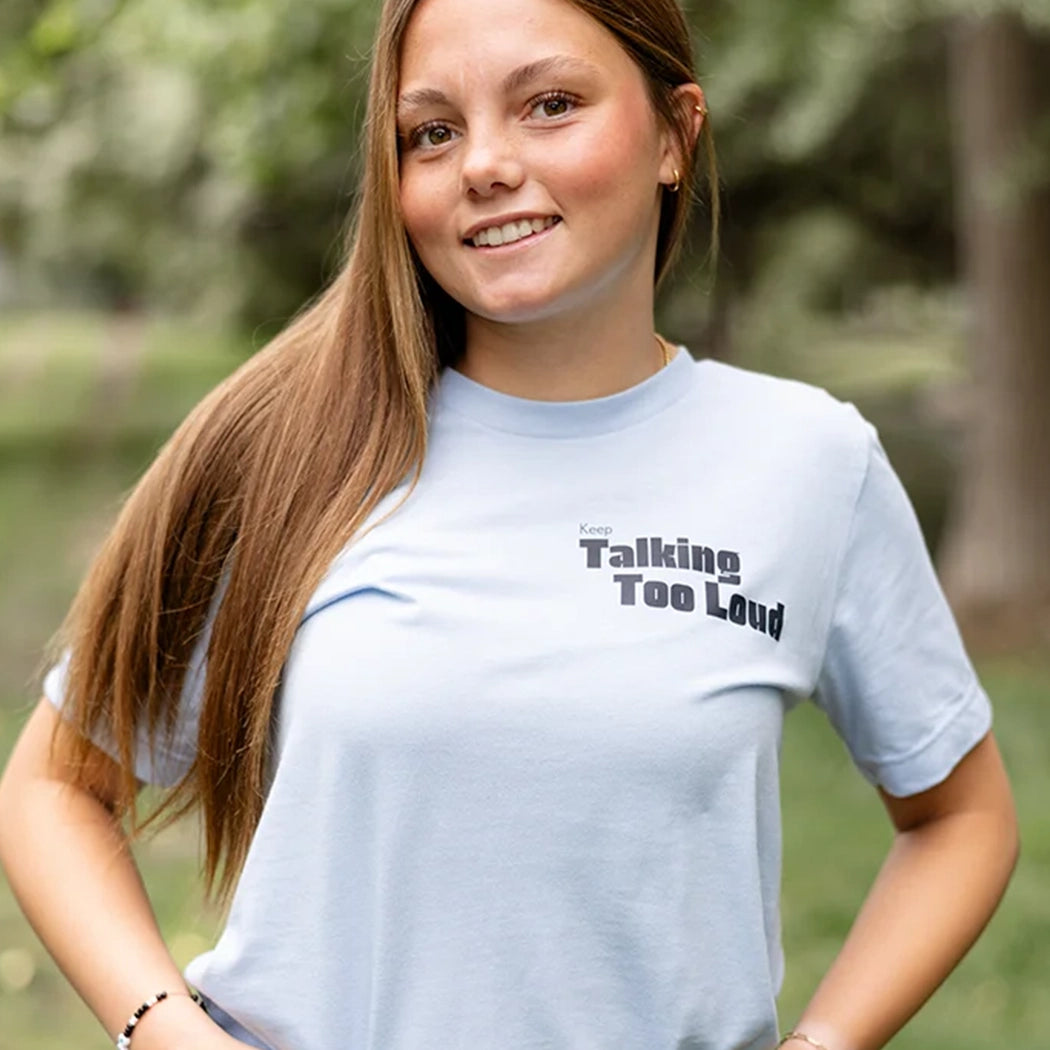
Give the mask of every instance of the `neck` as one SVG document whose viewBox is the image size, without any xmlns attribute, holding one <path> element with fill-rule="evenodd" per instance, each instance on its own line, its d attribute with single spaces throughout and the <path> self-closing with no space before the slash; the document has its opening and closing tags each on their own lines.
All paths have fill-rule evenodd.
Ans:
<svg viewBox="0 0 1050 1050">
<path fill-rule="evenodd" d="M 625 324 L 624 318 L 550 322 L 525 325 L 501 325 L 478 318 L 468 319 L 466 351 L 455 367 L 469 378 L 492 389 L 518 397 L 552 401 L 586 400 L 611 395 L 643 382 L 664 366 L 664 351 L 655 337 L 651 312 Z"/>
</svg>

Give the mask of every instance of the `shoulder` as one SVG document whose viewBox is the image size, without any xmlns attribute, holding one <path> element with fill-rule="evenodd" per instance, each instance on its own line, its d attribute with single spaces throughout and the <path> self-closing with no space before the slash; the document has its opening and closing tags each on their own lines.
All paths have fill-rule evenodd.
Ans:
<svg viewBox="0 0 1050 1050">
<path fill-rule="evenodd" d="M 799 461 L 830 461 L 863 469 L 878 441 L 876 430 L 851 403 L 840 400 L 822 388 L 802 381 L 778 377 L 710 359 L 697 361 L 697 385 L 705 402 L 705 411 L 713 413 L 721 425 L 733 432 L 739 441 L 778 445 L 783 453 Z"/>
</svg>

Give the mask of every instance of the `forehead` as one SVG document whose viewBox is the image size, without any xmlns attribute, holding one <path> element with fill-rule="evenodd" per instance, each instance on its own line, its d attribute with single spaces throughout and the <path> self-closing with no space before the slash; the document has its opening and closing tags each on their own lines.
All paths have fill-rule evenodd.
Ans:
<svg viewBox="0 0 1050 1050">
<path fill-rule="evenodd" d="M 579 58 L 613 75 L 629 75 L 635 65 L 609 30 L 568 0 L 420 0 L 412 14 L 403 39 L 400 54 L 399 86 L 402 91 L 428 87 L 471 86 L 504 77 L 510 69 L 556 54 Z"/>
</svg>

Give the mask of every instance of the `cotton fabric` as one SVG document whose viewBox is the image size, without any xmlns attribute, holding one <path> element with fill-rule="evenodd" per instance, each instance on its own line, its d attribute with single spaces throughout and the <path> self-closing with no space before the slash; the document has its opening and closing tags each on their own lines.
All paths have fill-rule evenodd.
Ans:
<svg viewBox="0 0 1050 1050">
<path fill-rule="evenodd" d="M 914 794 L 940 782 L 990 728 L 990 711 L 934 575 L 914 514 L 871 426 L 854 410 L 815 388 L 693 358 L 682 348 L 667 367 L 625 392 L 585 402 L 540 402 L 504 395 L 446 368 L 431 400 L 429 449 L 419 484 L 393 492 L 334 564 L 309 602 L 287 662 L 279 702 L 276 760 L 266 805 L 222 936 L 186 970 L 231 1034 L 271 1050 L 769 1050 L 777 1035 L 775 1000 L 783 975 L 778 904 L 781 850 L 778 767 L 784 716 L 810 695 L 827 713 L 864 776 L 896 795 Z M 139 776 L 170 785 L 192 761 L 204 650 L 187 681 L 175 736 L 153 756 L 140 747 Z M 47 694 L 61 704 L 61 666 L 48 677 Z"/>
</svg>

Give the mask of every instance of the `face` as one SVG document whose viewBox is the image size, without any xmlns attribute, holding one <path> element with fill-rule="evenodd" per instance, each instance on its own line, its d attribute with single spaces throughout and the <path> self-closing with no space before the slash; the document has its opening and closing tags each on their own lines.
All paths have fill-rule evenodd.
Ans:
<svg viewBox="0 0 1050 1050">
<path fill-rule="evenodd" d="M 607 309 L 644 289 L 651 295 L 662 186 L 674 179 L 670 136 L 657 124 L 642 73 L 608 30 L 564 0 L 424 0 L 412 15 L 402 47 L 399 90 L 398 129 L 401 146 L 401 206 L 407 232 L 424 266 L 439 284 L 472 315 L 500 323 L 521 324 L 590 309 Z"/>
</svg>

